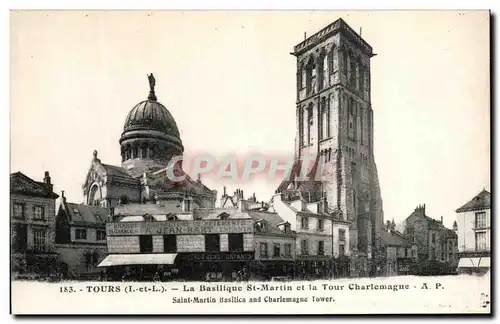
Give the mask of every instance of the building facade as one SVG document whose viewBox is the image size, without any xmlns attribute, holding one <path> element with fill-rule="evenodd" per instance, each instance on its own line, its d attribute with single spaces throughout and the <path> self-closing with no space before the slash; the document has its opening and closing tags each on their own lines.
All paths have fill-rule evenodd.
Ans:
<svg viewBox="0 0 500 324">
<path fill-rule="evenodd" d="M 374 233 L 379 232 L 383 226 L 383 212 L 381 194 L 373 151 L 373 112 L 371 104 L 370 59 L 375 55 L 371 46 L 367 43 L 341 19 L 338 20 L 296 45 L 292 54 L 297 58 L 297 84 L 295 166 L 291 177 L 283 182 L 278 189 L 279 193 L 298 191 L 310 203 L 323 203 L 325 215 L 337 215 L 338 220 L 350 223 L 349 234 L 351 257 L 351 275 L 362 276 L 373 274 L 372 250 L 376 242 Z M 312 161 L 314 171 L 308 179 L 298 178 L 297 174 L 306 174 L 304 161 Z"/>
<path fill-rule="evenodd" d="M 445 274 L 452 274 L 456 273 L 458 262 L 458 249 L 457 245 L 458 239 L 457 234 L 452 230 L 445 227 L 442 220 L 438 221 L 426 215 L 425 204 L 417 206 L 413 213 L 403 222 L 404 234 L 411 238 L 411 242 L 416 246 L 417 262 L 412 272 L 416 274 L 432 274 L 436 275 Z"/>
<path fill-rule="evenodd" d="M 458 236 L 458 248 L 460 261 L 458 266 L 460 273 L 485 273 L 491 268 L 491 195 L 488 191 L 483 190 L 471 200 L 456 210 L 457 215 L 456 220 Z"/>
<path fill-rule="evenodd" d="M 61 272 L 64 277 L 76 279 L 94 279 L 100 277 L 102 269 L 96 267 L 107 256 L 106 237 L 106 222 L 109 216 L 109 209 L 107 208 L 71 203 L 67 202 L 63 192 L 61 196 L 61 201 L 55 219 L 55 248 L 59 256 L 59 260 L 64 266 Z"/>
<path fill-rule="evenodd" d="M 300 267 L 297 266 L 296 257 L 297 257 L 296 232 L 290 223 L 284 219 L 270 208 L 269 203 L 263 202 L 258 202 L 255 193 L 247 199 L 244 199 L 244 192 L 240 189 L 236 189 L 233 195 L 227 194 L 225 186 L 223 192 L 220 203 L 221 207 L 229 209 L 236 209 L 250 216 L 255 221 L 254 239 L 255 261 L 251 270 L 251 275 L 257 277 L 264 279 L 269 279 L 275 277 L 297 277 L 300 272 Z"/>
<path fill-rule="evenodd" d="M 33 276 L 47 276 L 55 271 L 57 267 L 57 255 L 54 248 L 55 224 L 54 220 L 55 210 L 55 201 L 59 196 L 54 193 L 49 172 L 45 172 L 43 182 L 39 182 L 32 179 L 20 172 L 17 172 L 10 175 L 10 201 L 11 207 L 10 211 L 11 215 L 10 220 L 12 274 L 16 277 Z"/>
<path fill-rule="evenodd" d="M 157 276 L 157 280 L 167 280 L 177 278 L 196 280 L 229 280 L 245 267 L 249 268 L 249 262 L 254 260 L 254 221 L 247 215 L 234 210 L 218 211 L 209 211 L 210 216 L 203 219 L 192 213 L 167 213 L 159 208 L 155 214 L 127 215 L 120 209 L 115 211 L 115 221 L 107 223 L 107 245 L 109 254 L 98 266 L 107 268 L 108 275 L 114 279 L 146 280 Z"/>
<path fill-rule="evenodd" d="M 413 243 L 412 236 L 405 235 L 402 233 L 396 230 L 394 220 L 392 222 L 387 221 L 384 229 L 377 237 L 381 242 L 376 246 L 380 247 L 374 251 L 374 255 L 379 254 L 376 259 L 378 262 L 376 268 L 377 276 L 397 276 L 410 274 L 417 262 L 417 246 Z"/>
<path fill-rule="evenodd" d="M 351 265 L 349 261 L 351 253 L 350 249 L 349 222 L 343 220 L 335 214 L 328 213 L 323 210 L 323 206 L 319 203 L 309 203 L 298 193 L 296 197 L 289 196 L 285 197 L 286 193 L 281 193 L 273 196 L 270 204 L 273 211 L 278 213 L 282 219 L 290 224 L 292 230 L 296 232 L 295 248 L 296 252 L 297 276 L 305 278 L 312 277 L 346 277 L 350 275 Z"/>
</svg>

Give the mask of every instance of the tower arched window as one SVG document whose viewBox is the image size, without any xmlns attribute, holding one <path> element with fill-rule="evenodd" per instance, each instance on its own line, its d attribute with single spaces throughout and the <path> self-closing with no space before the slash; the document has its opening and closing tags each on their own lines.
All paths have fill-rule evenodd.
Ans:
<svg viewBox="0 0 500 324">
<path fill-rule="evenodd" d="M 336 46 L 334 45 L 330 50 L 328 53 L 328 70 L 330 75 L 334 73 L 335 66 L 334 63 L 334 58 L 336 50 Z"/>
<path fill-rule="evenodd" d="M 356 118 L 355 103 L 353 98 L 352 97 L 348 99 L 348 136 L 351 140 L 355 141 L 356 139 L 356 129 L 357 127 L 356 122 Z"/>
<path fill-rule="evenodd" d="M 364 97 L 364 92 L 365 74 L 365 68 L 363 64 L 360 64 L 359 67 L 359 91 L 361 96 Z"/>
<path fill-rule="evenodd" d="M 349 66 L 349 62 L 348 53 L 347 49 L 343 48 L 342 51 L 342 66 L 343 72 L 347 80 L 349 73 L 348 74 Z"/>
<path fill-rule="evenodd" d="M 328 98 L 326 104 L 326 136 L 327 138 L 331 137 L 331 129 L 330 116 L 330 112 L 331 96 L 328 96 Z"/>
<path fill-rule="evenodd" d="M 354 85 L 356 89 L 359 89 L 360 87 L 360 69 L 361 63 L 359 57 L 355 60 L 355 76 Z"/>
<path fill-rule="evenodd" d="M 319 57 L 319 76 L 318 80 L 319 86 L 319 90 L 321 90 L 325 88 L 328 84 L 328 59 L 327 55 L 323 52 Z"/>
<path fill-rule="evenodd" d="M 304 111 L 303 107 L 301 107 L 298 109 L 299 119 L 298 123 L 299 125 L 299 145 L 301 148 L 304 144 Z"/>
<path fill-rule="evenodd" d="M 351 87 L 354 87 L 355 85 L 356 64 L 356 63 L 352 52 L 349 52 L 349 66 L 350 64 L 349 71 L 349 83 Z"/>
<path fill-rule="evenodd" d="M 319 126 L 318 124 L 319 130 L 319 138 L 320 140 L 324 139 L 327 134 L 326 128 L 327 124 L 327 119 L 326 121 L 327 115 L 327 106 L 326 101 L 327 101 L 325 97 L 321 98 L 320 108 L 320 112 L 321 112 L 319 120 Z"/>
<path fill-rule="evenodd" d="M 312 144 L 312 134 L 313 116 L 313 105 L 314 104 L 310 103 L 307 109 L 308 120 L 307 123 L 308 142 L 308 146 Z"/>
<path fill-rule="evenodd" d="M 298 85 L 300 91 L 306 87 L 306 80 L 307 78 L 306 73 L 306 69 L 304 64 L 302 63 L 300 63 L 298 73 Z"/>
<path fill-rule="evenodd" d="M 315 91 L 316 83 L 316 65 L 314 61 L 314 58 L 311 56 L 306 66 L 306 90 L 307 94 L 311 94 Z"/>
</svg>

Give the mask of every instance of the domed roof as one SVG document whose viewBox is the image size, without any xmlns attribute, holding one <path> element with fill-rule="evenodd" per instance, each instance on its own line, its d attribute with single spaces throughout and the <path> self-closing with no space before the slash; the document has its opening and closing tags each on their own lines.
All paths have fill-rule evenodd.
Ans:
<svg viewBox="0 0 500 324">
<path fill-rule="evenodd" d="M 147 100 L 141 102 L 134 106 L 127 116 L 124 126 L 124 132 L 136 130 L 152 130 L 159 131 L 171 136 L 179 138 L 179 132 L 175 120 L 167 108 L 157 101 L 157 98 L 154 91 L 155 81 L 153 74 L 148 75 L 150 87 L 150 93 Z"/>
<path fill-rule="evenodd" d="M 178 137 L 179 133 L 175 120 L 167 108 L 160 103 L 156 101 L 156 98 L 152 99 L 151 96 L 146 100 L 141 102 L 134 106 L 127 116 L 124 126 L 124 131 L 139 130 L 139 129 L 154 130 L 160 131 L 164 133 Z"/>
</svg>

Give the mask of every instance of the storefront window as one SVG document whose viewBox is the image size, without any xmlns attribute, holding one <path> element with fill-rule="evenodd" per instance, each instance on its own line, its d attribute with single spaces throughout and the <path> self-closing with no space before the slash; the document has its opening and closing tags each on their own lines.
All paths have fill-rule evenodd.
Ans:
<svg viewBox="0 0 500 324">
<path fill-rule="evenodd" d="M 152 235 L 141 235 L 140 237 L 139 235 L 140 252 L 143 253 L 152 253 L 153 249 Z"/>
<path fill-rule="evenodd" d="M 205 237 L 205 248 L 206 252 L 219 252 L 220 250 L 220 235 L 218 234 L 206 234 Z"/>
<path fill-rule="evenodd" d="M 174 235 L 165 235 L 164 238 L 164 252 L 168 253 L 171 252 L 175 252 L 177 251 L 176 236 Z"/>
<path fill-rule="evenodd" d="M 241 233 L 229 233 L 228 236 L 228 249 L 230 252 L 234 252 L 243 251 L 243 234 Z"/>
</svg>

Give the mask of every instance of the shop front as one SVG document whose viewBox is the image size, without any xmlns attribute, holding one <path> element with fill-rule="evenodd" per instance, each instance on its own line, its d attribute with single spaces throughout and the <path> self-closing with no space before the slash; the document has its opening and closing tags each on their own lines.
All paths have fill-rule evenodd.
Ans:
<svg viewBox="0 0 500 324">
<path fill-rule="evenodd" d="M 491 251 L 481 251 L 479 252 L 461 252 L 458 254 L 459 258 L 458 269 L 458 273 L 463 274 L 475 274 L 482 275 L 486 273 L 490 270 L 491 266 Z"/>
<path fill-rule="evenodd" d="M 327 256 L 305 256 L 303 255 L 298 258 L 295 269 L 296 279 L 305 280 L 319 279 L 328 278 L 331 276 L 331 269 L 332 263 L 331 259 Z"/>
<path fill-rule="evenodd" d="M 180 253 L 136 254 L 121 254 L 109 255 L 98 267 L 106 267 L 106 271 L 108 280 L 119 281 L 163 281 L 178 280 L 201 281 L 229 281 L 243 279 L 245 274 L 249 274 L 250 264 L 254 258 L 254 252 L 199 252 L 195 253 Z"/>
</svg>

